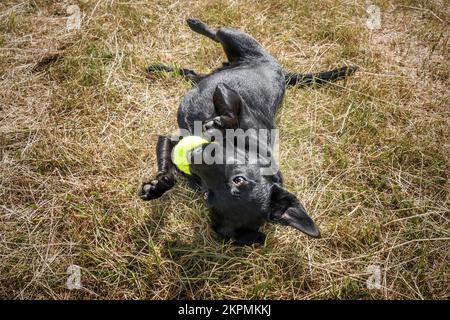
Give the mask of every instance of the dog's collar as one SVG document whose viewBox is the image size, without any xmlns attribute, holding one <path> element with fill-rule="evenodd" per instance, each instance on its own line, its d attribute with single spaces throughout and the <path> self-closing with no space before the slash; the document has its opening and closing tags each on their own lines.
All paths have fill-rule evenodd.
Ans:
<svg viewBox="0 0 450 320">
<path fill-rule="evenodd" d="M 172 150 L 171 157 L 172 161 L 179 170 L 184 173 L 189 175 L 191 174 L 189 166 L 190 163 L 187 157 L 188 152 L 201 145 L 209 143 L 209 141 L 201 137 L 197 136 L 186 136 L 181 139 L 175 146 Z"/>
</svg>

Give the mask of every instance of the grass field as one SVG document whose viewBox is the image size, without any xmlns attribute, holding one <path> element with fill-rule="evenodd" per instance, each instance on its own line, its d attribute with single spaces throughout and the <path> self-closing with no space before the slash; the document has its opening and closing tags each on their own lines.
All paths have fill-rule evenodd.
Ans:
<svg viewBox="0 0 450 320">
<path fill-rule="evenodd" d="M 1 0 L 0 13 L 0 298 L 35 299 L 216 299 L 220 298 L 277 299 L 444 299 L 450 297 L 449 230 L 450 109 L 449 94 L 449 2 L 421 0 L 373 1 L 381 10 L 381 29 L 371 31 L 366 25 L 368 2 L 356 0 L 193 1 Z M 148 64 L 159 62 L 207 72 L 225 60 L 221 46 L 190 31 L 184 21 L 191 16 L 214 26 L 236 27 L 253 35 L 286 69 L 299 72 L 320 71 L 346 64 L 360 67 L 355 77 L 323 87 L 289 89 L 276 120 L 280 133 L 280 162 L 287 188 L 297 195 L 321 229 L 322 239 L 311 239 L 288 227 L 268 225 L 263 230 L 269 235 L 263 247 L 237 247 L 221 243 L 209 228 L 204 200 L 183 182 L 155 202 L 141 202 L 135 195 L 141 182 L 156 173 L 155 144 L 157 135 L 176 130 L 176 108 L 190 85 L 177 76 L 150 77 L 143 71 Z M 81 29 L 67 30 L 67 5 L 78 4 L 82 16 Z M 81 289 L 69 290 L 66 286 L 69 265 L 81 266 Z M 368 290 L 366 282 L 373 274 L 367 269 L 380 267 L 381 288 Z"/>
</svg>

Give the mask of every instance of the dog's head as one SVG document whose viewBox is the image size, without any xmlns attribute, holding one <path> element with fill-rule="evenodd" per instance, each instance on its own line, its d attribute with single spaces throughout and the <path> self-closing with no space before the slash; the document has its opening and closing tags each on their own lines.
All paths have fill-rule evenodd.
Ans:
<svg viewBox="0 0 450 320">
<path fill-rule="evenodd" d="M 247 245 L 262 240 L 258 235 L 257 230 L 265 222 L 279 223 L 293 227 L 312 237 L 320 237 L 320 232 L 295 195 L 284 189 L 281 174 L 274 165 L 275 161 L 271 153 L 271 139 L 261 139 L 261 135 L 257 133 L 257 136 L 233 130 L 226 130 L 210 129 L 219 131 L 221 137 L 208 144 L 203 144 L 190 151 L 190 170 L 192 174 L 200 178 L 205 199 L 212 214 L 213 227 L 226 238 L 231 238 Z M 237 100 L 228 98 L 222 100 L 229 101 Z M 209 132 L 216 138 L 216 134 Z M 256 143 L 256 147 L 251 146 Z"/>
</svg>

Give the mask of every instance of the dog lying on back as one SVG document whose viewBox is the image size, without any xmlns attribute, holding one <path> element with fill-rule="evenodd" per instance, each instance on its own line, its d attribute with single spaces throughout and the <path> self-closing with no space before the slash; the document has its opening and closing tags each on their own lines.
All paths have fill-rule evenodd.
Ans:
<svg viewBox="0 0 450 320">
<path fill-rule="evenodd" d="M 188 91 L 179 107 L 177 117 L 179 128 L 194 134 L 194 123 L 200 121 L 204 126 L 201 135 L 209 139 L 216 136 L 216 131 L 227 132 L 231 129 L 249 130 L 274 129 L 274 116 L 283 99 L 286 86 L 298 85 L 321 84 L 346 77 L 356 71 L 355 67 L 343 67 L 330 71 L 313 74 L 300 74 L 284 71 L 275 59 L 254 39 L 246 33 L 231 28 L 220 28 L 216 32 L 198 20 L 190 19 L 186 21 L 192 30 L 222 45 L 228 60 L 223 66 L 204 76 L 188 69 L 176 69 L 159 64 L 148 67 L 148 72 L 177 72 L 194 84 L 192 89 Z M 273 141 L 269 140 L 264 144 L 268 152 L 264 161 L 244 162 L 229 161 L 235 159 L 237 154 L 244 154 L 244 159 L 248 159 L 249 149 L 248 143 L 236 145 L 237 153 L 228 154 L 224 151 L 220 155 L 214 154 L 215 159 L 222 157 L 222 161 L 203 161 L 199 163 L 194 161 L 194 157 L 206 158 L 211 156 L 211 151 L 207 154 L 206 149 L 211 146 L 216 150 L 225 150 L 230 141 L 224 138 L 194 146 L 186 155 L 189 161 L 189 170 L 183 173 L 187 178 L 190 185 L 202 191 L 210 212 L 212 228 L 225 239 L 241 245 L 247 245 L 264 242 L 266 236 L 258 230 L 266 221 L 291 226 L 312 237 L 320 237 L 320 232 L 296 196 L 284 188 L 281 172 L 276 169 L 269 174 L 262 172 L 269 162 L 273 163 Z M 173 160 L 173 151 L 181 137 L 177 135 L 159 136 L 156 149 L 158 172 L 153 180 L 142 185 L 138 195 L 144 200 L 152 200 L 160 197 L 176 184 L 175 174 L 180 172 Z"/>
</svg>

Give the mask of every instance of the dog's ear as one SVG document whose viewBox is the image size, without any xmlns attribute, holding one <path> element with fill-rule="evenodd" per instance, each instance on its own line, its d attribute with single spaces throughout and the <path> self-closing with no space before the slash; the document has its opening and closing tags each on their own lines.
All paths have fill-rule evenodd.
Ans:
<svg viewBox="0 0 450 320">
<path fill-rule="evenodd" d="M 316 239 L 320 237 L 320 232 L 312 220 L 307 214 L 303 206 L 294 195 L 276 183 L 272 185 L 271 196 L 271 200 L 269 217 L 269 221 L 293 227 Z"/>
<path fill-rule="evenodd" d="M 216 111 L 219 116 L 226 116 L 237 119 L 241 110 L 242 100 L 239 94 L 225 84 L 219 84 L 215 90 L 213 97 L 213 101 Z"/>
</svg>

